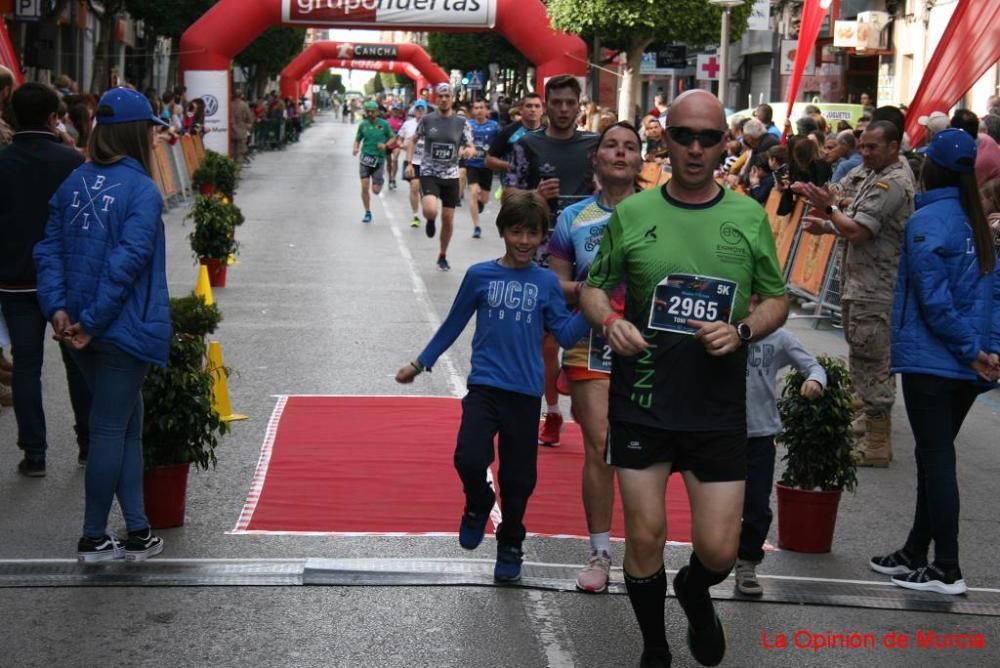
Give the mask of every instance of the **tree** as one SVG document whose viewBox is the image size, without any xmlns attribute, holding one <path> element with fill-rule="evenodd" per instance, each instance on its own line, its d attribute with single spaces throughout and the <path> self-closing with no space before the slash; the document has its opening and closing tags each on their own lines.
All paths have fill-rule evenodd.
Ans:
<svg viewBox="0 0 1000 668">
<path fill-rule="evenodd" d="M 172 0 L 168 3 L 161 0 L 126 0 L 126 4 L 129 14 L 134 18 L 144 21 L 148 30 L 158 35 L 175 39 L 179 39 L 185 30 L 213 6 L 218 0 Z"/>
<path fill-rule="evenodd" d="M 446 71 L 459 70 L 466 72 L 472 70 L 481 70 L 487 73 L 490 62 L 498 64 L 501 71 L 510 69 L 516 73 L 513 89 L 518 90 L 527 79 L 527 70 L 531 63 L 515 48 L 498 33 L 429 33 L 427 41 L 427 50 L 433 61 Z"/>
<path fill-rule="evenodd" d="M 259 94 L 268 78 L 278 75 L 289 62 L 302 51 L 305 38 L 305 30 L 273 27 L 267 30 L 237 56 L 235 60 L 242 67 L 248 69 L 252 68 L 256 91 Z"/>
<path fill-rule="evenodd" d="M 654 42 L 679 42 L 694 46 L 717 43 L 720 39 L 722 10 L 702 0 L 548 0 L 547 6 L 553 27 L 588 39 L 598 35 L 606 45 L 620 47 L 626 56 L 626 70 L 619 93 L 619 117 L 631 120 L 639 88 L 639 76 L 642 54 Z M 739 39 L 745 29 L 754 0 L 744 0 L 744 4 L 731 10 L 731 40 Z"/>
<path fill-rule="evenodd" d="M 346 89 L 343 83 L 342 74 L 333 74 L 330 70 L 326 69 L 318 73 L 314 78 L 314 84 L 322 87 L 330 93 L 345 93 Z"/>
<path fill-rule="evenodd" d="M 384 87 L 381 78 L 377 72 L 371 79 L 364 84 L 364 93 L 369 96 L 384 92 Z"/>
</svg>

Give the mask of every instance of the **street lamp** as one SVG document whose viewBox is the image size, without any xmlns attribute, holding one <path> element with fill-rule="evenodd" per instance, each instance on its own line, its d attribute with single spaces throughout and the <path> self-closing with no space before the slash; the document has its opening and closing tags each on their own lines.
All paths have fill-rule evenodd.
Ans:
<svg viewBox="0 0 1000 668">
<path fill-rule="evenodd" d="M 726 105 L 729 71 L 730 13 L 731 8 L 744 5 L 744 0 L 708 0 L 709 4 L 723 8 L 721 32 L 719 83 L 718 99 L 724 108 Z"/>
</svg>

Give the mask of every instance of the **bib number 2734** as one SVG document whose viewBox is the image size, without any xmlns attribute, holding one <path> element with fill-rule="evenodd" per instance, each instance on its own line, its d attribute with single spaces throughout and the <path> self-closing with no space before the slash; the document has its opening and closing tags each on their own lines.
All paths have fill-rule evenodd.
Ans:
<svg viewBox="0 0 1000 668">
<path fill-rule="evenodd" d="M 671 274 L 658 285 L 655 291 L 649 319 L 649 328 L 684 334 L 694 334 L 696 330 L 688 324 L 689 320 L 730 322 L 738 286 L 736 282 L 724 279 L 686 274 Z"/>
</svg>

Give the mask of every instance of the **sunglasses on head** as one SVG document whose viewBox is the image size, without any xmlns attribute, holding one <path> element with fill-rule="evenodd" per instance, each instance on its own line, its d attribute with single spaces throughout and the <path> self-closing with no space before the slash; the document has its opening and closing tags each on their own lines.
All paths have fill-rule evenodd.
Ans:
<svg viewBox="0 0 1000 668">
<path fill-rule="evenodd" d="M 680 126 L 667 126 L 667 132 L 672 140 L 684 146 L 690 146 L 696 139 L 703 148 L 715 146 L 720 143 L 723 139 L 725 135 L 725 131 L 714 129 L 696 130 L 688 127 Z"/>
</svg>

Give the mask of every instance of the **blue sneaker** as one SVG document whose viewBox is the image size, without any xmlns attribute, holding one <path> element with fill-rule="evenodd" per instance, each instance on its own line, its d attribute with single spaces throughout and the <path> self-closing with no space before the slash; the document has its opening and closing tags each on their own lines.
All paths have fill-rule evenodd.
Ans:
<svg viewBox="0 0 1000 668">
<path fill-rule="evenodd" d="M 494 571 L 494 580 L 501 583 L 513 583 L 518 582 L 521 578 L 521 566 L 523 558 L 523 554 L 520 548 L 513 545 L 498 543 L 497 552 L 497 558 Z"/>
<path fill-rule="evenodd" d="M 372 221 L 372 215 L 371 211 L 366 211 L 366 212 L 362 220 L 363 223 L 371 223 Z"/>
<path fill-rule="evenodd" d="M 484 537 L 486 527 L 495 498 L 495 494 L 492 493 L 492 498 L 487 510 L 475 513 L 470 511 L 467 506 L 465 511 L 462 516 L 459 531 L 459 540 L 461 547 L 467 550 L 474 550 L 480 545 Z"/>
</svg>

